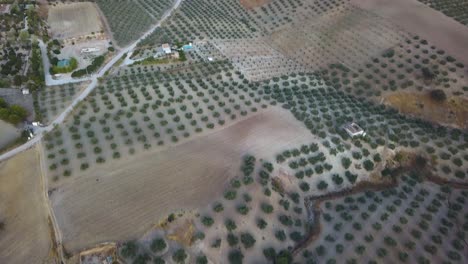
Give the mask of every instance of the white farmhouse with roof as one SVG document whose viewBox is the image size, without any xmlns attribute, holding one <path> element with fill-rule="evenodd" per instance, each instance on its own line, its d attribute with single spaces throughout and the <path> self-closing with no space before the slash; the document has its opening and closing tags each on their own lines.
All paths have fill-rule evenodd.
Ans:
<svg viewBox="0 0 468 264">
<path fill-rule="evenodd" d="M 344 130 L 347 132 L 350 137 L 365 136 L 366 134 L 364 130 L 358 125 L 356 123 L 352 122 L 353 123 L 349 123 L 343 126 Z"/>
<path fill-rule="evenodd" d="M 165 43 L 166 44 L 162 44 L 162 48 L 165 54 L 169 54 L 172 53 L 171 48 L 169 44 Z"/>
</svg>

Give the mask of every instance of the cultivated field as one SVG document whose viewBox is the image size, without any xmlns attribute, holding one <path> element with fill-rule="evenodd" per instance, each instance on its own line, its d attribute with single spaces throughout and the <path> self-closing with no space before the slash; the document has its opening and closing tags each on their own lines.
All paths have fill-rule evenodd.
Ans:
<svg viewBox="0 0 468 264">
<path fill-rule="evenodd" d="M 367 191 L 329 201 L 325 200 L 320 207 L 322 214 L 320 219 L 322 228 L 321 232 L 314 242 L 303 254 L 303 263 L 316 262 L 324 263 L 338 260 L 353 263 L 442 263 L 449 261 L 453 263 L 466 263 L 467 259 L 464 234 L 468 231 L 467 208 L 468 191 L 456 189 L 425 182 L 419 182 L 415 178 L 404 176 L 399 186 L 381 191 Z"/>
<path fill-rule="evenodd" d="M 288 146 L 308 142 L 313 136 L 285 110 L 272 108 L 222 129 L 205 135 L 185 143 L 162 150 L 151 151 L 132 156 L 122 157 L 121 161 L 110 162 L 74 176 L 70 181 L 58 187 L 51 197 L 59 225 L 62 230 L 65 246 L 68 250 L 75 251 L 102 241 L 138 238 L 153 225 L 173 211 L 180 209 L 195 209 L 209 203 L 213 197 L 218 197 L 228 180 L 237 174 L 242 156 L 248 153 L 272 158 L 272 154 Z M 83 196 L 84 191 L 88 194 Z"/>
<path fill-rule="evenodd" d="M 96 5 L 90 2 L 81 2 L 79 3 L 71 3 L 51 5 L 49 7 L 48 23 L 50 27 L 50 31 L 53 37 L 59 39 L 65 39 L 91 35 L 99 33 L 104 30 L 104 29 L 99 16 Z"/>
<path fill-rule="evenodd" d="M 0 220 L 4 225 L 0 230 L 0 263 L 51 263 L 53 256 L 51 252 L 51 230 L 49 229 L 47 208 L 46 207 L 40 173 L 41 173 L 39 158 L 36 149 L 31 149 L 7 161 L 0 163 Z"/>
<path fill-rule="evenodd" d="M 99 80 L 99 84 L 86 100 L 79 104 L 67 120 L 44 137 L 45 161 L 52 201 L 66 250 L 72 253 L 105 241 L 126 242 L 117 244 L 119 255 L 129 263 L 263 263 L 323 263 L 383 263 L 399 261 L 411 263 L 444 262 L 464 262 L 467 246 L 462 242 L 468 227 L 464 213 L 467 183 L 468 145 L 466 95 L 468 91 L 468 71 L 463 53 L 468 35 L 466 27 L 415 1 L 274 0 L 270 1 L 201 0 L 182 2 L 178 10 L 140 45 L 134 56 L 143 59 L 163 43 L 177 44 L 194 43 L 186 61 L 174 63 L 121 65 Z M 117 3 L 97 1 L 121 42 L 127 43 L 151 25 L 164 6 L 147 1 L 121 1 Z M 76 85 L 42 92 L 41 97 L 49 121 L 80 90 Z M 354 121 L 366 132 L 366 136 L 350 137 L 342 126 Z"/>
<path fill-rule="evenodd" d="M 166 11 L 170 8 L 173 3 L 172 0 L 153 1 L 147 0 L 122 0 L 118 1 L 98 0 L 96 2 L 106 18 L 112 31 L 114 38 L 120 46 L 124 46 L 136 39 L 154 23 L 160 19 Z"/>
<path fill-rule="evenodd" d="M 37 105 L 39 112 L 38 118 L 40 117 L 42 123 L 45 124 L 49 123 L 69 105 L 77 95 L 79 95 L 84 88 L 90 82 L 84 82 L 86 83 L 71 84 L 59 86 L 54 86 L 46 87 L 41 90 L 35 95 L 36 97 L 35 104 Z"/>
</svg>

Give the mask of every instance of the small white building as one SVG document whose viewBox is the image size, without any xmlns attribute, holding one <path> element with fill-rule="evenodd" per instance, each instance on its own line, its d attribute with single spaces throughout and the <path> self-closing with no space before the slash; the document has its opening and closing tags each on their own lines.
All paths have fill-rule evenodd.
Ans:
<svg viewBox="0 0 468 264">
<path fill-rule="evenodd" d="M 171 54 L 172 52 L 171 48 L 169 44 L 165 43 L 166 44 L 162 44 L 162 48 L 165 54 Z"/>
<path fill-rule="evenodd" d="M 344 129 L 350 137 L 365 136 L 366 134 L 364 130 L 358 125 L 356 123 L 352 122 L 353 123 L 349 123 L 343 126 Z"/>
<path fill-rule="evenodd" d="M 98 52 L 101 50 L 98 48 L 93 47 L 91 48 L 83 48 L 81 51 L 81 53 L 91 53 Z"/>
<path fill-rule="evenodd" d="M 22 88 L 22 94 L 25 95 L 29 95 L 30 93 L 29 89 L 24 88 L 23 90 Z"/>
</svg>

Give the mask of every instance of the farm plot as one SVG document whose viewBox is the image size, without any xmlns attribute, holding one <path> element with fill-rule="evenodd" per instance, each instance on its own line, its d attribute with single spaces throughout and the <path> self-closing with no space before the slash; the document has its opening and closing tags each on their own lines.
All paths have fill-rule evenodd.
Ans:
<svg viewBox="0 0 468 264">
<path fill-rule="evenodd" d="M 202 0 L 200 1 L 183 1 L 178 9 L 169 20 L 166 21 L 161 28 L 156 29 L 151 35 L 139 44 L 140 47 L 147 46 L 159 46 L 164 43 L 169 43 L 173 44 L 178 43 L 194 42 L 198 40 L 211 39 L 216 38 L 220 39 L 247 38 L 257 34 L 258 28 L 251 16 L 240 4 L 238 0 Z"/>
<path fill-rule="evenodd" d="M 155 20 L 159 20 L 162 16 L 170 7 L 173 3 L 175 1 L 169 0 L 154 1 L 150 0 L 134 0 L 136 4 L 141 5 Z"/>
<path fill-rule="evenodd" d="M 292 23 L 313 17 L 317 17 L 326 12 L 339 6 L 347 4 L 350 0 L 327 0 L 319 1 L 300 0 L 296 1 L 271 1 L 263 6 L 252 9 L 249 12 L 254 20 L 259 24 L 264 31 L 268 33 L 278 30 L 292 24 Z"/>
<path fill-rule="evenodd" d="M 413 119 L 397 114 L 396 111 L 375 105 L 369 102 L 359 102 L 353 97 L 342 92 L 337 92 L 331 89 L 310 89 L 306 84 L 295 89 L 290 88 L 272 89 L 266 90 L 265 94 L 271 94 L 272 98 L 280 102 L 283 106 L 291 110 L 296 118 L 305 123 L 312 133 L 322 138 L 330 138 L 324 145 L 328 147 L 330 154 L 336 156 L 341 152 L 347 155 L 347 159 L 360 163 L 358 166 L 371 173 L 385 160 L 383 149 L 398 151 L 402 149 L 410 149 L 417 153 L 423 153 L 426 158 L 431 161 L 435 175 L 451 181 L 466 181 L 466 175 L 464 162 L 468 161 L 468 151 L 466 141 L 468 134 L 462 130 L 433 125 L 418 119 Z M 344 124 L 352 121 L 357 122 L 368 134 L 363 140 L 357 139 L 350 139 L 341 127 Z M 292 169 L 300 168 L 308 164 L 306 158 L 304 165 L 288 163 Z M 320 82 L 314 81 L 309 84 L 315 86 Z M 289 80 L 282 80 L 283 84 L 289 84 Z M 360 150 L 355 150 L 349 145 L 353 145 Z M 279 78 L 275 84 L 280 84 Z"/>
<path fill-rule="evenodd" d="M 137 38 L 150 27 L 155 20 L 145 9 L 143 6 L 138 4 L 132 0 L 113 1 L 103 0 L 97 0 L 96 3 L 104 14 L 110 26 L 114 38 L 120 46 L 125 46 Z"/>
<path fill-rule="evenodd" d="M 38 110 L 38 114 L 36 116 L 38 120 L 42 120 L 41 123 L 46 124 L 53 120 L 55 116 L 61 113 L 85 87 L 88 83 L 80 83 L 78 84 L 71 84 L 60 86 L 54 86 L 46 87 L 42 89 L 35 94 L 35 103 L 34 103 Z"/>
<path fill-rule="evenodd" d="M 334 64 L 320 72 L 328 84 L 352 94 L 374 100 L 376 102 L 382 102 L 382 98 L 386 98 L 383 102 L 407 113 L 422 117 L 428 120 L 461 128 L 468 126 L 465 121 L 466 109 L 464 103 L 468 89 L 468 71 L 464 64 L 426 40 L 416 36 L 412 36 L 395 46 L 386 50 L 377 56 L 369 58 L 364 66 L 354 65 L 350 68 L 339 64 Z M 400 95 L 408 95 L 407 100 L 399 100 Z"/>
<path fill-rule="evenodd" d="M 376 263 L 389 262 L 422 263 L 443 263 L 447 262 L 462 263 L 466 262 L 466 244 L 463 239 L 468 231 L 467 213 L 466 213 L 468 194 L 467 190 L 460 190 L 425 182 L 418 182 L 415 178 L 404 176 L 398 187 L 376 192 L 368 191 L 337 199 L 323 202 L 320 207 L 323 212 L 320 218 L 322 230 L 318 238 L 303 253 L 301 258 L 303 263 L 318 263 L 332 262 L 339 259 L 348 263 Z"/>
<path fill-rule="evenodd" d="M 215 47 L 219 49 L 222 54 L 231 61 L 232 64 L 241 72 L 242 72 L 249 81 L 257 81 L 264 80 L 283 75 L 288 75 L 294 72 L 305 72 L 308 70 L 295 61 L 288 58 L 268 45 L 264 38 L 253 38 L 251 39 L 223 40 L 213 40 L 212 42 Z"/>
<path fill-rule="evenodd" d="M 98 11 L 94 3 L 88 2 L 77 2 L 75 3 L 69 3 L 65 4 L 59 3 L 55 5 L 50 5 L 49 8 L 48 22 L 50 29 L 53 38 L 62 39 L 76 38 L 78 37 L 91 35 L 99 33 L 104 30 L 103 26 L 100 19 Z"/>
<path fill-rule="evenodd" d="M 41 182 L 39 158 L 36 149 L 31 149 L 18 155 L 7 161 L 0 163 L 0 263 L 52 263 L 52 259 L 53 255 L 49 255 L 52 247 L 48 222 L 48 215 Z"/>
<path fill-rule="evenodd" d="M 464 56 L 468 42 L 468 28 L 449 17 L 415 0 L 395 0 L 391 1 L 381 0 L 350 0 L 350 2 L 363 9 L 379 15 L 386 18 L 406 31 L 420 36 L 425 39 L 431 42 L 439 48 L 456 57 L 465 64 L 468 64 L 468 57 Z M 455 3 L 460 1 L 451 1 Z"/>
<path fill-rule="evenodd" d="M 386 20 L 371 13 L 348 4 L 339 6 L 317 17 L 309 17 L 302 20 L 296 21 L 291 24 L 271 33 L 270 40 L 272 46 L 287 57 L 294 60 L 299 64 L 306 65 L 315 69 L 339 62 L 348 65 L 361 65 L 366 62 L 369 57 L 391 47 L 404 39 L 405 33 L 400 30 Z"/>
<path fill-rule="evenodd" d="M 461 23 L 468 26 L 468 2 L 464 1 L 437 0 L 417 0 L 439 11 Z"/>
<path fill-rule="evenodd" d="M 296 145 L 310 140 L 311 135 L 301 123 L 294 120 L 289 112 L 278 108 L 271 108 L 220 130 L 167 149 L 156 149 L 131 156 L 126 156 L 117 161 L 113 161 L 101 166 L 95 166 L 84 172 L 80 172 L 69 181 L 61 185 L 51 196 L 54 208 L 63 236 L 66 248 L 74 252 L 80 249 L 102 241 L 138 238 L 153 225 L 168 214 L 179 209 L 195 209 L 210 203 L 212 197 L 219 197 L 226 181 L 236 175 L 240 166 L 240 158 L 247 153 L 272 158 L 272 154 L 290 145 Z M 90 195 L 83 196 L 83 191 Z"/>
<path fill-rule="evenodd" d="M 119 77 L 105 79 L 87 100 L 76 109 L 74 115 L 63 125 L 44 138 L 48 162 L 49 175 L 54 182 L 62 176 L 68 177 L 73 173 L 86 170 L 91 166 L 115 159 L 119 159 L 153 147 L 158 148 L 180 143 L 204 132 L 219 128 L 233 120 L 247 117 L 249 113 L 254 113 L 267 107 L 256 90 L 260 89 L 257 85 L 247 82 L 241 74 L 232 70 L 224 71 L 226 63 L 205 63 L 205 74 L 198 77 L 182 72 L 168 73 L 153 72 L 143 73 L 144 67 L 138 69 L 141 73 L 133 73 Z M 203 72 L 201 65 L 191 65 Z"/>
</svg>

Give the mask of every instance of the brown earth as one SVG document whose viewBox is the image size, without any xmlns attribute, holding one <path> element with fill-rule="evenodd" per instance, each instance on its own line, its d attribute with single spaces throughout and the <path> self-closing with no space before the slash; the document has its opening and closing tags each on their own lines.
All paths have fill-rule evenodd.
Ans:
<svg viewBox="0 0 468 264">
<path fill-rule="evenodd" d="M 74 253 L 83 248 L 106 241 L 135 239 L 140 237 L 162 218 L 177 210 L 187 210 L 199 208 L 210 203 L 214 197 L 219 197 L 228 179 L 238 174 L 242 156 L 249 153 L 269 159 L 273 159 L 273 154 L 291 146 L 309 142 L 314 138 L 303 124 L 295 120 L 292 114 L 278 107 L 272 107 L 267 110 L 214 132 L 185 143 L 162 150 L 153 150 L 95 167 L 73 177 L 52 193 L 51 199 L 66 249 Z"/>
<path fill-rule="evenodd" d="M 51 250 L 51 241 L 48 222 L 48 215 L 44 197 L 40 173 L 39 156 L 35 149 L 31 149 L 1 163 L 0 164 L 0 219 L 5 225 L 3 230 L 0 230 L 0 263 L 18 264 L 27 263 L 51 263 L 53 256 Z"/>
<path fill-rule="evenodd" d="M 351 0 L 352 3 L 366 10 L 368 10 L 388 19 L 405 30 L 418 35 L 432 43 L 439 48 L 444 50 L 468 66 L 468 56 L 466 56 L 466 47 L 468 47 L 468 28 L 455 20 L 428 6 L 415 0 Z"/>
<path fill-rule="evenodd" d="M 450 97 L 443 102 L 436 102 L 432 100 L 428 93 L 397 92 L 389 94 L 384 97 L 384 103 L 385 103 L 397 109 L 402 113 L 411 115 L 433 122 L 441 124 L 448 125 L 464 129 L 468 129 L 468 99 L 461 97 Z"/>
<path fill-rule="evenodd" d="M 248 10 L 253 9 L 267 4 L 272 1 L 270 0 L 240 0 L 240 3 L 244 8 Z"/>
</svg>

